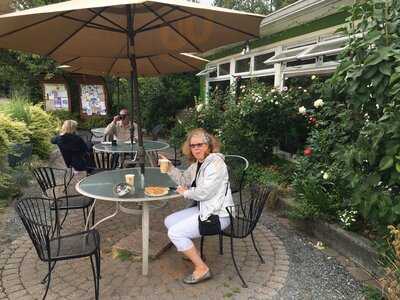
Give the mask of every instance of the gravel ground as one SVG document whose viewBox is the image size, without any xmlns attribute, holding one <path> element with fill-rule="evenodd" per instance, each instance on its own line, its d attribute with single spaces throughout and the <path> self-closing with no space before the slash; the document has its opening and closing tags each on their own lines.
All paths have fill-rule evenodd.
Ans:
<svg viewBox="0 0 400 300">
<path fill-rule="evenodd" d="M 323 300 L 338 299 L 363 299 L 362 292 L 362 287 L 346 270 L 343 266 L 339 264 L 336 260 L 312 246 L 313 241 L 308 237 L 300 233 L 281 224 L 274 215 L 265 212 L 261 218 L 262 223 L 279 237 L 283 243 L 290 259 L 289 272 L 286 284 L 275 299 L 311 299 L 315 300 L 319 299 Z"/>
</svg>

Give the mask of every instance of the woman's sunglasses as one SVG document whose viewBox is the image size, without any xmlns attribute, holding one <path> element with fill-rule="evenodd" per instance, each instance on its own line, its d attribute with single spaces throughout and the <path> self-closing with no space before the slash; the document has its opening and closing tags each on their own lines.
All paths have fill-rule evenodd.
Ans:
<svg viewBox="0 0 400 300">
<path fill-rule="evenodd" d="M 196 148 L 200 148 L 207 143 L 198 143 L 196 144 L 189 144 L 189 147 L 193 149 Z"/>
</svg>

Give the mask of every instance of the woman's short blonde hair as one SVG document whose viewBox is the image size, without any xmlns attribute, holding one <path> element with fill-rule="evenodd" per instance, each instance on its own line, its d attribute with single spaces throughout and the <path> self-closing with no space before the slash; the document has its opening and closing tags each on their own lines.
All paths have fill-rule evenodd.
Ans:
<svg viewBox="0 0 400 300">
<path fill-rule="evenodd" d="M 62 135 L 67 134 L 71 134 L 76 132 L 78 123 L 74 120 L 65 120 L 62 126 L 60 133 Z"/>
<path fill-rule="evenodd" d="M 208 151 L 207 155 L 210 153 L 216 153 L 220 152 L 221 146 L 220 141 L 213 135 L 207 132 L 205 129 L 201 128 L 197 128 L 192 130 L 187 134 L 186 139 L 182 146 L 182 153 L 187 157 L 190 162 L 192 162 L 196 161 L 196 160 L 192 154 L 190 146 L 190 142 L 193 136 L 194 137 L 202 137 L 204 144 L 205 142 L 208 146 Z"/>
</svg>

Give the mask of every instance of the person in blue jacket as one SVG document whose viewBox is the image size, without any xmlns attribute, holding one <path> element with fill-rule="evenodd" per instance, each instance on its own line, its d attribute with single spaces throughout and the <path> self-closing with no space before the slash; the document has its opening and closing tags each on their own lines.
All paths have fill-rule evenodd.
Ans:
<svg viewBox="0 0 400 300">
<path fill-rule="evenodd" d="M 76 134 L 77 126 L 77 122 L 73 120 L 65 120 L 63 124 L 59 135 L 56 136 L 51 139 L 52 143 L 58 146 L 63 157 L 65 163 L 67 167 L 72 168 L 76 171 L 91 171 L 90 162 L 90 150 L 88 146 L 85 142 L 80 136 Z"/>
</svg>

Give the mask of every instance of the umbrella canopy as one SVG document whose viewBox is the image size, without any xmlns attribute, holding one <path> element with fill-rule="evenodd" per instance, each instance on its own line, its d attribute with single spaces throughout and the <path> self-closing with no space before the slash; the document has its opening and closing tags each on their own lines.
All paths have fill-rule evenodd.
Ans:
<svg viewBox="0 0 400 300">
<path fill-rule="evenodd" d="M 98 57 L 127 58 L 127 35 L 131 29 L 135 37 L 134 53 L 138 57 L 152 56 L 158 54 L 190 52 L 203 52 L 224 45 L 257 37 L 259 30 L 259 26 L 263 16 L 197 4 L 186 1 L 176 0 L 159 0 L 155 1 L 135 0 L 73 0 L 17 12 L 0 16 L 0 47 L 30 52 L 50 57 L 56 58 L 60 55 L 71 55 L 77 57 Z M 132 19 L 132 28 L 127 28 L 128 18 L 126 6 L 131 7 Z"/>
<path fill-rule="evenodd" d="M 137 78 L 140 70 L 139 59 L 145 59 L 149 61 L 157 55 L 197 52 L 203 52 L 220 46 L 258 37 L 260 24 L 264 16 L 208 6 L 181 0 L 73 0 L 13 13 L 0 16 L 0 48 L 5 48 L 30 52 L 63 61 L 75 58 L 94 67 L 95 63 L 88 61 L 92 58 L 114 59 L 115 63 L 108 60 L 103 62 L 110 68 L 115 66 L 122 58 L 130 61 L 132 101 L 139 132 L 139 162 L 144 173 L 144 157 L 143 138 L 141 132 L 140 105 Z"/>
<path fill-rule="evenodd" d="M 161 54 L 143 58 L 137 58 L 137 72 L 142 76 L 156 76 L 175 73 L 192 72 L 200 69 L 209 61 L 192 55 L 184 54 Z M 130 76 L 131 68 L 130 62 L 128 58 L 118 58 L 90 57 L 68 58 L 58 59 L 58 60 L 69 72 L 103 76 L 106 75 L 114 75 L 118 77 L 124 77 L 128 78 Z"/>
</svg>

